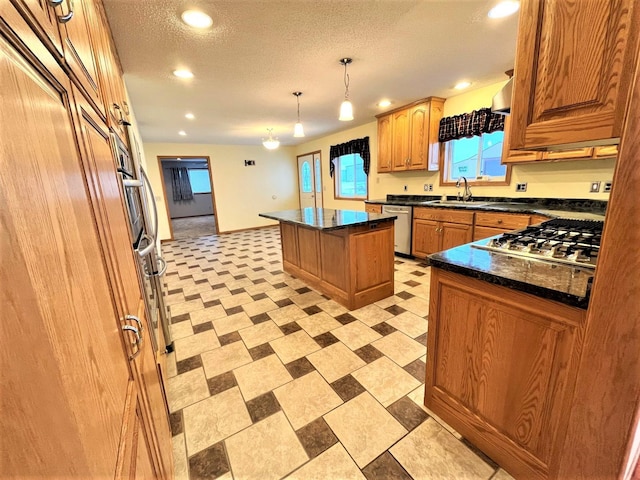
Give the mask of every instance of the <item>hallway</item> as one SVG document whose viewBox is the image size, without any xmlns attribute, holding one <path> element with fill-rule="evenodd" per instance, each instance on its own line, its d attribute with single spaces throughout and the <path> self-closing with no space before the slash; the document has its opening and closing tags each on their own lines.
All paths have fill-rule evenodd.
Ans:
<svg viewBox="0 0 640 480">
<path fill-rule="evenodd" d="M 215 215 L 204 215 L 195 217 L 175 218 L 170 220 L 172 225 L 173 235 L 173 240 L 181 240 L 197 238 L 218 233 L 216 232 Z"/>
</svg>

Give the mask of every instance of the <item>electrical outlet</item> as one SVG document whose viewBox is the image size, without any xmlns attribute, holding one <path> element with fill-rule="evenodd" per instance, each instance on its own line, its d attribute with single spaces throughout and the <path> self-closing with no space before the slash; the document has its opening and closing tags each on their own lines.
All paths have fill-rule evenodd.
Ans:
<svg viewBox="0 0 640 480">
<path fill-rule="evenodd" d="M 611 192 L 612 186 L 612 182 L 610 181 L 608 181 L 604 183 L 604 187 L 603 191 L 604 193 L 608 193 Z"/>
<path fill-rule="evenodd" d="M 590 189 L 590 193 L 597 193 L 600 191 L 600 187 L 601 183 L 600 181 L 593 181 L 595 182 L 591 182 Z"/>
<path fill-rule="evenodd" d="M 520 183 L 516 184 L 516 192 L 526 192 L 527 190 L 527 183 Z"/>
<path fill-rule="evenodd" d="M 433 184 L 424 184 L 424 191 L 431 192 L 433 191 Z"/>
<path fill-rule="evenodd" d="M 403 189 L 406 193 L 407 189 L 407 185 L 404 185 Z"/>
</svg>

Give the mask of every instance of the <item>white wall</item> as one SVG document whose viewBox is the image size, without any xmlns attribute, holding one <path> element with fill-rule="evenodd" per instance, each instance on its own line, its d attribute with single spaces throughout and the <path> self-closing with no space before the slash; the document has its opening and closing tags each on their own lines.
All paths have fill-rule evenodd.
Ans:
<svg viewBox="0 0 640 480">
<path fill-rule="evenodd" d="M 511 185 L 507 186 L 473 186 L 472 191 L 475 196 L 554 198 L 585 198 L 608 201 L 609 193 L 589 194 L 589 188 L 592 181 L 608 181 L 612 180 L 615 159 L 586 160 L 516 165 L 512 167 Z M 377 173 L 377 120 L 373 117 L 370 123 L 307 142 L 296 147 L 296 156 L 321 149 L 324 187 L 324 207 L 329 208 L 364 210 L 363 201 L 335 200 L 334 195 L 334 182 L 329 176 L 329 146 L 365 136 L 370 136 L 371 168 L 369 179 L 369 199 L 383 199 L 388 194 L 401 194 L 456 195 L 458 189 L 454 187 L 440 187 L 439 182 L 439 172 L 419 172 Z M 446 100 L 444 108 L 444 115 L 449 116 L 468 112 L 491 105 L 491 99 L 506 82 L 501 82 L 452 97 Z M 515 184 L 524 182 L 528 184 L 527 192 L 521 193 L 515 192 Z M 424 184 L 433 184 L 433 192 L 424 192 Z"/>
<path fill-rule="evenodd" d="M 258 216 L 258 213 L 299 208 L 296 158 L 292 147 L 281 147 L 274 151 L 269 151 L 261 146 L 247 146 L 170 143 L 144 143 L 144 150 L 148 174 L 154 190 L 159 212 L 159 239 L 170 239 L 170 234 L 167 211 L 162 190 L 159 168 L 158 156 L 209 156 L 213 182 L 213 191 L 220 233 L 274 224 L 275 222 Z M 244 159 L 255 160 L 256 166 L 244 166 Z"/>
</svg>

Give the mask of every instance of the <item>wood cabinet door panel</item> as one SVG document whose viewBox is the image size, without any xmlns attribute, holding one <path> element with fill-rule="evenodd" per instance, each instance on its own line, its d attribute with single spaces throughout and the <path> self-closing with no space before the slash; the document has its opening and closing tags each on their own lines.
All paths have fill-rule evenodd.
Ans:
<svg viewBox="0 0 640 480">
<path fill-rule="evenodd" d="M 296 227 L 293 225 L 280 222 L 281 243 L 282 243 L 283 260 L 299 267 L 298 243 L 297 240 Z"/>
<path fill-rule="evenodd" d="M 395 171 L 400 171 L 408 169 L 409 153 L 409 114 L 408 110 L 403 110 L 392 114 L 393 147 L 392 154 L 392 169 Z"/>
<path fill-rule="evenodd" d="M 412 108 L 410 112 L 410 119 L 409 123 L 410 127 L 409 162 L 407 169 L 414 170 L 426 169 L 428 160 L 429 118 L 429 114 L 427 104 L 420 104 Z"/>
<path fill-rule="evenodd" d="M 454 224 L 446 223 L 442 223 L 440 228 L 441 240 L 440 250 L 445 250 L 471 242 L 473 233 L 471 225 Z"/>
<path fill-rule="evenodd" d="M 323 232 L 320 236 L 321 260 L 321 275 L 322 281 L 326 282 L 345 292 L 348 291 L 349 279 L 349 265 L 344 260 L 343 256 L 335 254 L 335 252 L 347 252 L 348 246 L 348 236 L 339 231 L 337 232 Z"/>
<path fill-rule="evenodd" d="M 392 223 L 390 227 L 376 228 L 365 233 L 353 234 L 350 239 L 350 250 L 352 262 L 353 286 L 355 293 L 376 287 L 383 284 L 393 283 L 393 269 L 394 228 Z M 378 252 L 389 252 L 389 255 L 382 255 Z"/>
<path fill-rule="evenodd" d="M 0 165 L 4 173 L 0 178 L 0 222 L 3 254 L 0 269 L 3 350 L 0 354 L 3 407 L 12 414 L 0 416 L 0 426 L 9 442 L 4 442 L 2 452 L 3 475 L 21 477 L 53 477 L 112 478 L 116 469 L 124 408 L 131 376 L 123 349 L 123 341 L 87 191 L 81 168 L 71 118 L 69 80 L 55 63 L 42 58 L 52 70 L 46 71 L 38 59 L 9 41 L 9 30 L 24 33 L 27 46 L 32 40 L 25 25 L 10 5 L 2 3 L 0 13 L 4 21 L 0 28 L 0 129 L 3 137 Z"/>
<path fill-rule="evenodd" d="M 45 42 L 56 58 L 61 58 L 63 53 L 62 46 L 56 13 L 53 7 L 50 6 L 48 0 L 14 0 L 19 9 L 26 13 L 30 18 L 39 28 L 41 33 L 44 37 Z"/>
<path fill-rule="evenodd" d="M 595 142 L 619 137 L 632 73 L 630 66 L 638 46 L 638 38 L 630 36 L 631 23 L 638 21 L 637 5 L 631 0 L 550 1 L 526 0 L 521 5 L 519 31 L 524 33 L 518 36 L 512 116 L 511 148 L 522 149 L 586 142 Z"/>
<path fill-rule="evenodd" d="M 432 253 L 439 251 L 441 238 L 439 232 L 439 222 L 428 220 L 416 219 L 413 223 L 412 254 L 415 256 L 423 258 Z"/>
<path fill-rule="evenodd" d="M 379 173 L 390 172 L 392 169 L 393 143 L 392 120 L 391 114 L 378 119 L 378 160 L 377 169 Z"/>
<path fill-rule="evenodd" d="M 299 256 L 300 268 L 313 275 L 316 277 L 320 277 L 320 256 L 319 231 L 314 229 L 306 228 L 297 226 L 296 229 L 298 238 L 297 239 Z"/>
</svg>

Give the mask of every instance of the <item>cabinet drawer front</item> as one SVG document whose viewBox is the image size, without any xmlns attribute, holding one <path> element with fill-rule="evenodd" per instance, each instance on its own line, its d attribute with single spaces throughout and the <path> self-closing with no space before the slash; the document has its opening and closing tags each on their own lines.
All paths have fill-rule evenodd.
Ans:
<svg viewBox="0 0 640 480">
<path fill-rule="evenodd" d="M 529 224 L 530 216 L 528 215 L 481 212 L 476 212 L 476 226 L 498 228 L 506 230 L 512 230 L 525 227 Z"/>
<path fill-rule="evenodd" d="M 365 212 L 372 213 L 377 213 L 381 214 L 382 212 L 382 205 L 372 204 L 365 204 Z"/>
<path fill-rule="evenodd" d="M 477 226 L 474 228 L 473 241 L 475 241 L 487 238 L 508 232 L 508 230 L 497 228 Z"/>
<path fill-rule="evenodd" d="M 452 223 L 458 223 L 470 225 L 473 223 L 473 212 L 450 209 L 439 209 L 418 207 L 414 209 L 414 219 L 422 219 L 440 221 Z"/>
</svg>

